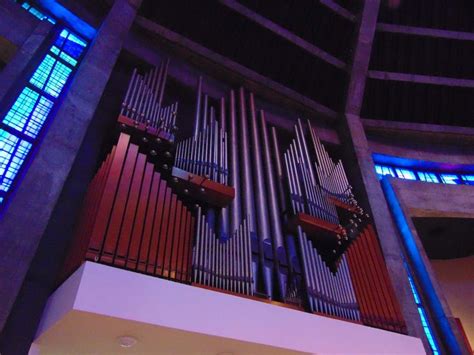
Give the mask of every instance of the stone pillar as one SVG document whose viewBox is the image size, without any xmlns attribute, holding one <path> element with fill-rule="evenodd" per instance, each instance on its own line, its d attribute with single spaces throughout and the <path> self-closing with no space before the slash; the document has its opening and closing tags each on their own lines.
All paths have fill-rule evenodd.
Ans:
<svg viewBox="0 0 474 355">
<path fill-rule="evenodd" d="M 33 31 L 18 49 L 14 56 L 0 73 L 0 103 L 4 99 L 6 94 L 12 89 L 21 77 L 23 72 L 32 59 L 38 54 L 38 51 L 50 32 L 53 26 L 49 21 L 39 21 Z M 12 5 L 18 6 L 16 3 Z"/>
<path fill-rule="evenodd" d="M 353 61 L 351 69 L 344 114 L 339 130 L 346 162 L 357 194 L 361 199 L 361 204 L 372 216 L 392 283 L 406 323 L 409 335 L 415 336 L 422 339 L 426 349 L 429 349 L 414 301 L 401 255 L 402 251 L 397 235 L 397 231 L 394 225 L 381 187 L 376 175 L 372 156 L 360 117 L 368 69 L 375 32 L 380 4 L 380 0 L 365 0 L 360 20 L 358 35 L 356 39 Z"/>
<path fill-rule="evenodd" d="M 123 43 L 136 16 L 141 0 L 115 0 L 113 5 L 90 46 L 56 115 L 52 118 L 46 133 L 25 173 L 0 222 L 0 331 L 4 329 L 5 324 L 49 220 L 75 159 L 81 144 L 122 47 Z"/>
</svg>

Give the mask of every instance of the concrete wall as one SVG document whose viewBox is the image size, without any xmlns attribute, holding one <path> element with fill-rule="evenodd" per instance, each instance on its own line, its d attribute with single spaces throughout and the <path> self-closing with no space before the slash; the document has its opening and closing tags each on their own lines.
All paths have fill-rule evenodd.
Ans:
<svg viewBox="0 0 474 355">
<path fill-rule="evenodd" d="M 473 187 L 468 185 L 454 185 L 427 183 L 400 179 L 393 179 L 392 183 L 399 193 L 399 197 L 410 213 L 411 217 L 445 217 L 474 218 L 474 210 Z"/>
<path fill-rule="evenodd" d="M 40 21 L 35 17 L 28 13 L 17 4 L 16 4 L 11 0 L 0 0 L 0 36 L 4 37 L 17 46 L 20 47 L 33 31 L 36 26 Z"/>
<path fill-rule="evenodd" d="M 452 312 L 453 316 L 460 319 L 472 348 L 474 345 L 474 256 L 469 257 L 449 260 L 431 260 L 431 263 Z"/>
</svg>

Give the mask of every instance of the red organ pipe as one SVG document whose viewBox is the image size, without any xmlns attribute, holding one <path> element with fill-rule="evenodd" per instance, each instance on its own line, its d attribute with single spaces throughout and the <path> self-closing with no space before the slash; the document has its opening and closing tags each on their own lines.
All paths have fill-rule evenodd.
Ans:
<svg viewBox="0 0 474 355">
<path fill-rule="evenodd" d="M 233 91 L 229 105 L 230 113 L 226 115 L 225 100 L 220 101 L 220 114 L 217 118 L 204 93 L 204 113 L 201 108 L 202 80 L 198 82 L 195 125 L 193 136 L 174 143 L 177 104 L 161 108 L 167 64 L 143 76 L 134 71 L 122 108 L 118 124 L 122 132 L 89 185 L 69 255 L 64 266 L 62 279 L 66 278 L 86 259 L 134 271 L 252 297 L 264 294 L 267 298 L 293 304 L 299 309 L 304 304 L 309 311 L 406 334 L 406 327 L 388 273 L 376 234 L 368 216 L 358 205 L 341 162 L 333 160 L 309 122 L 305 129 L 300 119 L 295 127 L 295 136 L 283 154 L 277 145 L 271 154 L 263 154 L 262 141 L 266 123 L 263 110 L 259 124 L 255 120 L 253 99 L 246 106 L 244 88 L 239 89 L 240 105 L 236 113 Z M 256 204 L 264 206 L 270 201 L 265 195 L 255 198 L 251 190 L 257 184 L 262 191 L 272 186 L 272 174 L 282 175 L 281 198 L 268 205 L 273 216 L 283 222 L 279 233 L 285 236 L 286 243 L 256 229 L 254 224 L 262 223 L 252 206 Z M 216 212 L 220 213 L 229 206 L 231 211 L 229 222 L 216 222 Z M 289 256 L 298 260 L 298 267 L 285 267 Z M 267 161 L 265 174 L 257 174 L 260 160 Z M 284 158 L 286 175 L 274 167 Z M 278 273 L 278 287 L 272 287 L 272 277 Z M 186 203 L 197 204 L 192 214 Z M 238 124 L 234 120 L 238 113 L 244 119 Z M 276 265 L 284 266 L 286 272 L 280 273 Z M 161 134 L 153 136 L 148 129 L 154 129 Z M 245 142 L 253 137 L 254 143 L 247 146 Z M 242 197 L 246 207 L 239 205 Z M 276 140 L 276 128 L 271 128 Z M 248 160 L 255 157 L 255 165 Z M 173 183 L 172 189 L 167 180 Z"/>
<path fill-rule="evenodd" d="M 367 325 L 398 332 L 406 333 L 406 326 L 402 318 L 400 307 L 394 296 L 394 291 L 389 279 L 388 273 L 373 226 L 369 224 L 351 245 L 346 253 L 349 265 L 350 272 L 360 309 L 362 322 Z"/>
<path fill-rule="evenodd" d="M 64 267 L 63 278 L 67 276 L 73 271 L 86 259 L 184 282 L 190 282 L 190 264 L 192 245 L 194 218 L 189 210 L 171 189 L 144 154 L 138 152 L 138 146 L 130 143 L 130 136 L 122 132 L 116 145 L 101 166 L 90 184 L 69 256 Z"/>
</svg>

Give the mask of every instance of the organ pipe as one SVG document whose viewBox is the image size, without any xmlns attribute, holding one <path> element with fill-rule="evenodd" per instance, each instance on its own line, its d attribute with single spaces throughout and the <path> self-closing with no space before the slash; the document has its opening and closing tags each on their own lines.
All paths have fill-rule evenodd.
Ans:
<svg viewBox="0 0 474 355">
<path fill-rule="evenodd" d="M 264 111 L 259 109 L 253 94 L 242 88 L 231 90 L 226 97 L 213 97 L 203 89 L 203 77 L 197 80 L 192 130 L 189 136 L 177 135 L 179 125 L 190 124 L 190 118 L 178 116 L 178 102 L 166 94 L 167 75 L 170 63 L 166 60 L 146 73 L 133 68 L 120 110 L 114 144 L 89 185 L 70 254 L 64 266 L 63 279 L 85 259 L 184 283 L 263 300 L 267 302 L 279 301 L 300 309 L 402 333 L 406 330 L 370 217 L 358 204 L 341 160 L 333 160 L 309 121 L 297 120 L 291 132 L 284 132 L 268 125 Z"/>
</svg>

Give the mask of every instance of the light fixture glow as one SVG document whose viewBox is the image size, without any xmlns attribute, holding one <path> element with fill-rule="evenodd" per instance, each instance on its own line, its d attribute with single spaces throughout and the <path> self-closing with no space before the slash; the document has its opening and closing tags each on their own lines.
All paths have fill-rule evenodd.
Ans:
<svg viewBox="0 0 474 355">
<path fill-rule="evenodd" d="M 126 348 L 130 348 L 134 346 L 138 342 L 137 338 L 136 338 L 132 336 L 121 336 L 117 338 L 117 342 L 118 341 L 120 347 Z"/>
</svg>

